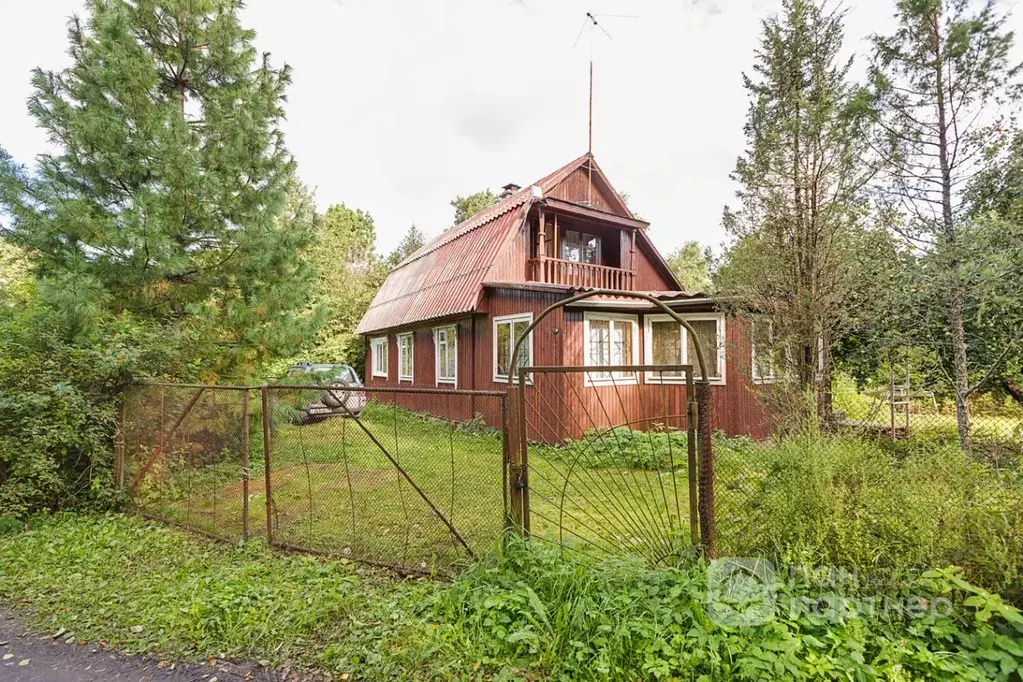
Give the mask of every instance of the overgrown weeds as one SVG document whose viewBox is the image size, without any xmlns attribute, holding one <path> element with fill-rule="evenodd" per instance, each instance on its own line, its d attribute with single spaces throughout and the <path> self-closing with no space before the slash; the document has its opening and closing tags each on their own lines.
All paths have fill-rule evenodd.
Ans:
<svg viewBox="0 0 1023 682">
<path fill-rule="evenodd" d="M 954 571 L 933 571 L 887 594 L 912 607 L 873 613 L 780 608 L 788 603 L 818 605 L 822 587 L 802 581 L 782 581 L 773 618 L 758 627 L 720 625 L 708 608 L 706 570 L 698 561 L 671 570 L 650 570 L 634 560 L 621 559 L 588 565 L 567 558 L 557 549 L 540 542 L 511 541 L 451 584 L 403 580 L 357 569 L 348 563 L 301 556 L 277 556 L 255 543 L 226 547 L 126 517 L 60 515 L 33 519 L 25 532 L 0 537 L 0 599 L 27 607 L 37 628 L 70 629 L 79 641 L 102 642 L 119 650 L 201 659 L 211 655 L 260 659 L 347 674 L 349 679 L 498 680 L 610 680 L 913 679 L 1014 680 L 1023 670 L 1023 618 L 1000 598 L 970 585 Z M 842 597 L 849 602 L 868 594 L 854 585 Z M 926 603 L 946 599 L 951 609 L 927 609 Z"/>
</svg>

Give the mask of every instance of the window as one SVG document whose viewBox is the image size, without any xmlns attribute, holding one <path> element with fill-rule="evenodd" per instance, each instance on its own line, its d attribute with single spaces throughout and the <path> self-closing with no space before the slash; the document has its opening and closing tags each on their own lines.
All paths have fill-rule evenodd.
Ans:
<svg viewBox="0 0 1023 682">
<path fill-rule="evenodd" d="M 570 230 L 566 230 L 561 245 L 561 259 L 566 260 L 593 264 L 597 264 L 599 260 L 600 240 L 597 236 Z"/>
<path fill-rule="evenodd" d="M 515 368 L 532 365 L 532 335 L 521 345 L 518 357 L 513 366 L 511 357 L 516 342 L 522 335 L 532 321 L 532 314 L 494 317 L 494 381 L 507 381 L 509 375 L 514 373 Z"/>
<path fill-rule="evenodd" d="M 399 381 L 414 381 L 414 337 L 412 333 L 398 335 L 399 364 L 398 373 Z"/>
<path fill-rule="evenodd" d="M 781 352 L 777 346 L 772 323 L 768 320 L 752 320 L 750 324 L 751 352 L 751 371 L 753 383 L 770 383 L 775 381 L 782 375 Z"/>
<path fill-rule="evenodd" d="M 639 364 L 637 316 L 596 313 L 586 312 L 584 316 L 584 365 L 596 367 Z M 591 386 L 605 384 L 633 383 L 636 379 L 635 372 L 586 371 L 584 385 Z"/>
<path fill-rule="evenodd" d="M 371 340 L 372 376 L 379 377 L 387 378 L 388 374 L 388 341 L 387 337 L 379 337 Z"/>
<path fill-rule="evenodd" d="M 436 358 L 435 363 L 436 379 L 437 383 L 443 383 L 456 384 L 457 376 L 457 326 L 447 326 L 434 329 L 435 353 Z"/>
<path fill-rule="evenodd" d="M 691 364 L 694 369 L 694 378 L 700 378 L 700 369 L 695 349 L 695 344 L 685 328 L 668 315 L 648 315 L 644 317 L 645 331 L 645 363 L 654 365 Z M 704 352 L 704 358 L 708 366 L 709 378 L 712 383 L 725 384 L 725 322 L 723 314 L 693 314 L 682 316 L 694 329 Z M 683 372 L 645 372 L 645 383 L 660 383 L 685 382 Z"/>
</svg>

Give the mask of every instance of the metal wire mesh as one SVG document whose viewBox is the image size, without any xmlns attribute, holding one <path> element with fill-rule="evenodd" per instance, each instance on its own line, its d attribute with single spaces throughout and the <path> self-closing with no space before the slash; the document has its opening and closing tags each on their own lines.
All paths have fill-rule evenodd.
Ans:
<svg viewBox="0 0 1023 682">
<path fill-rule="evenodd" d="M 696 511 L 695 445 L 687 416 L 691 400 L 695 398 L 692 384 L 686 385 L 686 373 L 692 369 L 690 367 L 526 368 L 519 390 L 519 406 L 526 445 L 525 524 L 532 536 L 590 556 L 626 553 L 641 555 L 653 563 L 667 563 L 691 551 L 697 539 L 693 528 Z M 641 372 L 647 375 L 642 383 L 637 380 Z"/>
<path fill-rule="evenodd" d="M 767 557 L 784 562 L 835 567 L 884 581 L 911 571 L 950 565 L 962 566 L 970 579 L 1021 602 L 1023 594 L 1023 411 L 1007 405 L 996 407 L 981 399 L 973 404 L 972 447 L 968 453 L 960 444 L 953 405 L 940 405 L 932 396 L 870 399 L 869 395 L 844 395 L 833 423 L 816 430 L 803 428 L 765 440 L 717 435 L 714 442 L 719 555 Z"/>
<path fill-rule="evenodd" d="M 238 539 L 265 532 L 265 516 L 260 510 L 263 464 L 258 411 L 252 420 L 252 391 L 219 387 L 147 385 L 130 388 L 124 399 L 120 464 L 117 475 L 136 509 L 143 514 L 191 527 L 224 538 Z M 261 456 L 250 462 L 250 454 L 253 450 Z"/>
<path fill-rule="evenodd" d="M 263 534 L 274 546 L 332 554 L 415 572 L 441 572 L 487 550 L 506 528 L 505 394 L 440 390 L 347 389 L 283 386 L 244 388 L 150 384 L 135 387 L 125 396 L 118 477 L 138 512 L 224 538 L 239 539 Z"/>
<path fill-rule="evenodd" d="M 445 569 L 487 550 L 500 536 L 505 525 L 503 394 L 466 393 L 365 389 L 363 398 L 348 405 L 353 417 L 336 416 L 312 423 L 301 423 L 301 406 L 322 399 L 323 389 L 270 387 L 272 517 L 275 544 L 345 555 L 409 570 L 429 572 Z"/>
</svg>

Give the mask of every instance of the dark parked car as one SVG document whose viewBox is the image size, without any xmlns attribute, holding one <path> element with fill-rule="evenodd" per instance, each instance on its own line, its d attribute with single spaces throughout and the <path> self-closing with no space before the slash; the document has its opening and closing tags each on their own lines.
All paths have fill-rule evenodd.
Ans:
<svg viewBox="0 0 1023 682">
<path fill-rule="evenodd" d="M 299 412 L 296 422 L 301 424 L 317 422 L 332 416 L 361 416 L 367 400 L 362 383 L 354 369 L 350 366 L 342 364 L 316 364 L 307 362 L 294 365 L 288 371 L 289 383 L 325 386 L 324 392 L 314 399 L 298 408 Z"/>
</svg>

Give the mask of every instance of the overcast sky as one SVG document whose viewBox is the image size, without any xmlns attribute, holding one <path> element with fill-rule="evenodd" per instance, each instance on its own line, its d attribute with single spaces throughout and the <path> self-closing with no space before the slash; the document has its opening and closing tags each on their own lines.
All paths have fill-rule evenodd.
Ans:
<svg viewBox="0 0 1023 682">
<path fill-rule="evenodd" d="M 594 154 L 614 185 L 631 196 L 631 207 L 652 223 L 652 239 L 665 253 L 690 238 L 717 248 L 724 238 L 719 215 L 735 191 L 728 176 L 744 144 L 742 130 L 747 104 L 740 74 L 751 65 L 761 20 L 777 10 L 781 0 L 411 0 L 249 0 L 242 21 L 257 32 L 257 47 L 294 68 L 284 131 L 303 180 L 315 189 L 320 208 L 341 202 L 370 211 L 375 219 L 381 251 L 389 251 L 412 222 L 431 235 L 451 223 L 450 198 L 509 183 L 528 184 L 586 151 L 588 31 L 573 49 L 585 12 L 637 15 L 637 19 L 608 17 L 602 20 L 614 41 L 599 35 L 593 40 L 596 65 Z M 0 0 L 0 143 L 21 163 L 30 164 L 47 143 L 26 113 L 30 71 L 35 66 L 53 69 L 66 65 L 66 18 L 83 8 L 77 0 Z M 892 0 L 848 0 L 847 49 L 865 52 L 870 32 L 890 30 Z M 1023 15 L 1017 7 L 1011 27 L 1023 34 Z"/>
</svg>

